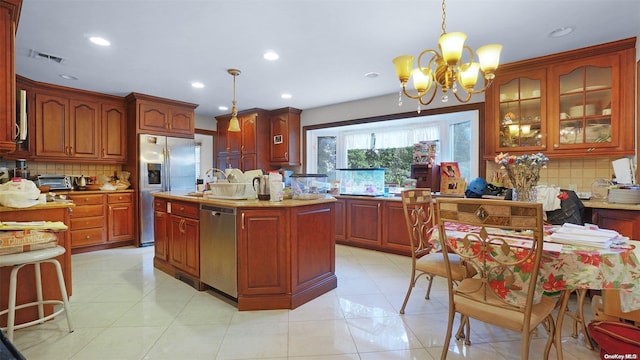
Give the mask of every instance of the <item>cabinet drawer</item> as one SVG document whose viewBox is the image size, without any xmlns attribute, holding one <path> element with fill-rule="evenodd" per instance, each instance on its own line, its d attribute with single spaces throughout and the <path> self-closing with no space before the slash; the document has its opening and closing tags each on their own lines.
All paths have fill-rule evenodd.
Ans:
<svg viewBox="0 0 640 360">
<path fill-rule="evenodd" d="M 180 202 L 171 202 L 171 213 L 176 215 L 188 217 L 198 219 L 199 217 L 199 205 L 195 204 Z"/>
<path fill-rule="evenodd" d="M 104 216 L 104 205 L 100 204 L 101 205 L 93 205 L 77 206 L 72 209 L 71 218 L 80 218 L 89 217 Z"/>
<path fill-rule="evenodd" d="M 69 195 L 69 198 L 74 201 L 75 205 L 88 205 L 103 204 L 103 195 L 99 194 L 95 194 L 79 195 L 73 194 L 75 195 Z"/>
<path fill-rule="evenodd" d="M 88 229 L 71 231 L 71 241 L 72 247 L 74 247 L 104 243 L 104 228 L 95 228 L 93 229 Z"/>
<path fill-rule="evenodd" d="M 70 224 L 71 224 L 70 228 L 72 231 L 75 230 L 95 228 L 100 228 L 104 227 L 104 217 L 88 217 L 84 218 L 77 218 L 71 219 Z"/>
<path fill-rule="evenodd" d="M 127 203 L 132 202 L 132 194 L 130 193 L 123 193 L 119 194 L 108 194 L 107 196 L 107 200 L 109 204 L 116 203 Z"/>
<path fill-rule="evenodd" d="M 155 199 L 154 202 L 154 211 L 162 212 L 166 212 L 167 210 L 167 201 L 163 199 Z"/>
</svg>

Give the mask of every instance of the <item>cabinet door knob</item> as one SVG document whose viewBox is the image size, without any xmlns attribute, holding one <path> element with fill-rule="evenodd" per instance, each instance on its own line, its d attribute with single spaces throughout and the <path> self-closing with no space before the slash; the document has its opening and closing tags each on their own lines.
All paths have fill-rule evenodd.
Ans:
<svg viewBox="0 0 640 360">
<path fill-rule="evenodd" d="M 558 144 L 554 144 L 554 148 L 558 148 L 560 146 Z"/>
</svg>

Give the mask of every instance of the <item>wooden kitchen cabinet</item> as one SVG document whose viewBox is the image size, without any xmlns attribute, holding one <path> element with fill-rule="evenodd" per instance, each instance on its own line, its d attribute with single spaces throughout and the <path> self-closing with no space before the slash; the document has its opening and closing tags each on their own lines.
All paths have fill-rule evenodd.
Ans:
<svg viewBox="0 0 640 360">
<path fill-rule="evenodd" d="M 194 110 L 199 105 L 136 93 L 132 93 L 126 96 L 126 100 L 129 118 L 136 123 L 136 132 L 160 135 L 184 137 L 193 137 L 195 130 L 195 117 Z"/>
<path fill-rule="evenodd" d="M 167 232 L 168 224 L 167 201 L 163 199 L 154 198 L 154 257 L 155 255 L 154 264 L 157 260 L 168 261 L 168 245 L 169 241 Z"/>
<path fill-rule="evenodd" d="M 277 309 L 293 309 L 336 287 L 337 281 L 335 274 L 335 221 L 334 202 L 328 203 L 297 206 L 286 208 L 241 209 L 238 213 L 238 310 Z"/>
<path fill-rule="evenodd" d="M 344 241 L 346 237 L 346 199 L 337 199 L 337 202 L 335 204 L 335 212 L 336 216 L 335 223 L 336 230 L 335 231 L 335 241 Z"/>
<path fill-rule="evenodd" d="M 403 212 L 402 203 L 398 198 L 387 198 L 339 196 L 336 205 L 336 243 L 359 247 L 396 254 L 411 255 L 411 248 Z M 340 202 L 344 204 L 344 211 L 340 212 Z M 344 231 L 343 235 L 339 235 L 342 227 Z"/>
<path fill-rule="evenodd" d="M 529 153 L 541 151 L 551 158 L 581 158 L 587 155 L 605 156 L 609 157 L 634 154 L 635 144 L 634 132 L 627 130 L 634 127 L 634 78 L 627 75 L 634 73 L 635 37 L 618 41 L 504 65 L 497 70 L 495 81 L 486 93 L 485 160 L 492 160 L 500 151 L 515 154 Z"/>
<path fill-rule="evenodd" d="M 264 110 L 258 109 L 250 109 L 237 114 L 241 132 L 228 132 L 228 128 L 231 115 L 229 114 L 222 116 L 216 117 L 217 123 L 217 134 L 216 139 L 218 140 L 217 167 L 221 169 L 230 168 L 237 168 L 244 171 L 256 169 L 261 169 L 266 170 L 270 169 L 266 144 L 266 136 L 269 128 L 267 114 Z"/>
<path fill-rule="evenodd" d="M 545 151 L 547 146 L 546 136 L 547 132 L 547 103 L 546 99 L 547 87 L 547 69 L 539 69 L 525 72 L 519 70 L 510 72 L 501 72 L 500 76 L 496 78 L 486 96 L 486 112 L 488 121 L 492 124 L 486 131 L 492 135 L 485 138 L 486 146 L 497 152 L 511 152 L 515 150 L 519 151 L 536 152 Z"/>
<path fill-rule="evenodd" d="M 127 134 L 126 123 L 126 110 L 122 98 L 35 82 L 18 76 L 18 84 L 20 88 L 27 88 L 27 101 L 34 104 L 27 107 L 36 115 L 29 118 L 30 130 L 29 134 L 35 134 L 32 139 L 28 136 L 27 144 L 21 144 L 20 151 L 12 154 L 11 158 L 19 157 L 41 161 L 96 163 L 124 163 L 126 159 L 126 138 Z"/>
<path fill-rule="evenodd" d="M 182 134 L 189 135 L 194 133 L 194 126 L 193 111 L 167 105 L 148 102 L 141 103 L 139 112 L 140 116 L 139 130 L 145 131 L 168 132 L 172 134 Z"/>
<path fill-rule="evenodd" d="M 105 195 L 102 194 L 69 194 L 68 199 L 72 200 L 76 205 L 70 217 L 71 245 L 72 249 L 82 248 L 87 246 L 103 244 L 106 238 Z"/>
<path fill-rule="evenodd" d="M 409 237 L 406 226 L 406 221 L 404 216 L 404 212 L 401 201 L 384 201 L 383 206 L 384 220 L 381 247 L 399 253 L 411 254 L 411 246 Z"/>
<path fill-rule="evenodd" d="M 382 201 L 356 200 L 349 199 L 346 204 L 346 217 L 347 221 L 346 228 L 346 241 L 351 244 L 355 244 L 373 248 L 380 248 L 382 244 L 381 240 L 383 219 L 382 218 Z"/>
<path fill-rule="evenodd" d="M 133 193 L 118 193 L 114 194 L 107 194 L 107 205 L 108 209 L 107 216 L 107 241 L 112 242 L 134 240 L 135 234 L 134 216 L 133 197 Z"/>
<path fill-rule="evenodd" d="M 112 192 L 114 193 L 72 191 L 67 194 L 68 199 L 72 200 L 76 206 L 72 211 L 70 228 L 71 234 L 71 247 L 74 253 L 84 252 L 132 244 L 135 238 L 135 225 L 133 213 L 134 207 L 134 191 Z"/>
<path fill-rule="evenodd" d="M 274 165 L 296 166 L 300 165 L 300 116 L 301 110 L 290 107 L 271 111 L 270 116 L 270 137 L 269 141 L 270 157 L 270 162 Z"/>
<path fill-rule="evenodd" d="M 179 270 L 183 271 L 197 279 L 200 275 L 199 230 L 199 207 L 194 203 L 175 201 L 171 201 L 169 216 L 168 231 L 169 238 L 168 249 L 169 264 Z"/>
<path fill-rule="evenodd" d="M 35 99 L 36 105 L 36 120 L 35 124 L 36 140 L 35 156 L 39 160 L 43 158 L 82 159 L 98 159 L 99 155 L 100 109 L 99 104 L 95 101 L 70 99 L 66 97 L 49 94 L 44 93 L 36 93 Z"/>
<path fill-rule="evenodd" d="M 598 225 L 598 227 L 605 229 L 610 229 L 615 230 L 621 234 L 635 240 L 640 239 L 640 211 L 634 210 L 602 209 L 595 208 L 592 211 L 592 223 Z"/>
<path fill-rule="evenodd" d="M 280 294 L 284 295 L 290 292 L 289 282 L 290 274 L 287 224 L 285 211 L 271 209 L 267 210 L 241 210 L 239 215 L 241 223 L 238 239 L 238 292 L 239 302 L 241 297 L 269 294 Z"/>
<path fill-rule="evenodd" d="M 101 144 L 100 155 L 101 159 L 119 161 L 117 162 L 126 161 L 127 152 L 126 141 L 126 136 L 127 132 L 126 125 L 126 108 L 123 102 L 106 102 L 101 104 Z"/>
<path fill-rule="evenodd" d="M 15 64 L 15 38 L 22 2 L 21 0 L 0 0 L 0 110 L 0 156 L 16 149 L 15 137 L 16 131 L 16 87 Z"/>
</svg>

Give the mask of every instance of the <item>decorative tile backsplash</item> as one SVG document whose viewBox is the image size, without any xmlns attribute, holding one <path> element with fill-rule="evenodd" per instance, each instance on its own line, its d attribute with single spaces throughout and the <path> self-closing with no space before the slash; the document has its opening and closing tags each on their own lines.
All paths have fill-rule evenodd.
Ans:
<svg viewBox="0 0 640 360">
<path fill-rule="evenodd" d="M 540 183 L 559 186 L 565 189 L 571 189 L 575 187 L 575 190 L 582 192 L 587 192 L 591 191 L 591 186 L 596 179 L 602 178 L 611 180 L 613 173 L 611 162 L 619 157 L 614 158 L 568 159 L 551 159 L 546 168 L 541 170 L 541 176 Z M 499 166 L 492 161 L 486 161 L 487 179 L 491 182 L 492 174 L 499 170 Z"/>
<path fill-rule="evenodd" d="M 27 165 L 30 175 L 46 174 L 65 175 L 75 175 L 96 176 L 102 174 L 109 176 L 113 175 L 114 171 L 121 171 L 121 166 L 112 164 L 84 164 L 62 163 L 58 163 L 27 161 Z M 0 160 L 0 167 L 5 167 L 9 170 L 15 168 L 15 160 Z"/>
</svg>

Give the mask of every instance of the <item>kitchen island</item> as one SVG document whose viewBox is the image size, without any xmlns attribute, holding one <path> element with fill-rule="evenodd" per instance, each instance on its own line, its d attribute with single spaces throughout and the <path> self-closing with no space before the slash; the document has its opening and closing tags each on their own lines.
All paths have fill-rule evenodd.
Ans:
<svg viewBox="0 0 640 360">
<path fill-rule="evenodd" d="M 50 203 L 38 205 L 26 208 L 18 208 L 0 207 L 0 221 L 60 221 L 69 226 L 71 209 L 76 205 L 72 203 L 62 202 L 50 202 Z M 36 300 L 34 266 L 29 265 L 18 273 L 17 304 L 29 303 Z M 66 249 L 65 253 L 57 257 L 61 265 L 68 295 L 72 296 L 71 250 L 70 231 L 66 231 L 58 233 L 58 244 Z M 61 299 L 60 292 L 53 264 L 42 264 L 42 280 L 44 297 L 50 299 Z M 9 280 L 12 267 L 0 267 L 0 310 L 6 309 L 8 305 Z M 38 318 L 37 307 L 29 307 L 16 311 L 16 323 L 24 323 Z M 53 309 L 53 305 L 45 305 L 45 314 L 51 314 Z M 0 319 L 0 326 L 6 326 L 6 315 Z"/>
<path fill-rule="evenodd" d="M 154 267 L 189 283 L 201 291 L 210 287 L 201 278 L 201 263 L 210 263 L 209 254 L 200 253 L 200 241 L 216 241 L 217 233 L 201 233 L 200 207 L 204 205 L 222 207 L 235 210 L 235 221 L 232 226 L 235 234 L 237 295 L 226 294 L 235 299 L 239 310 L 293 309 L 337 287 L 335 271 L 335 198 L 329 196 L 313 200 L 286 200 L 279 202 L 252 200 L 207 199 L 174 192 L 154 193 L 154 234 L 155 246 Z"/>
</svg>

